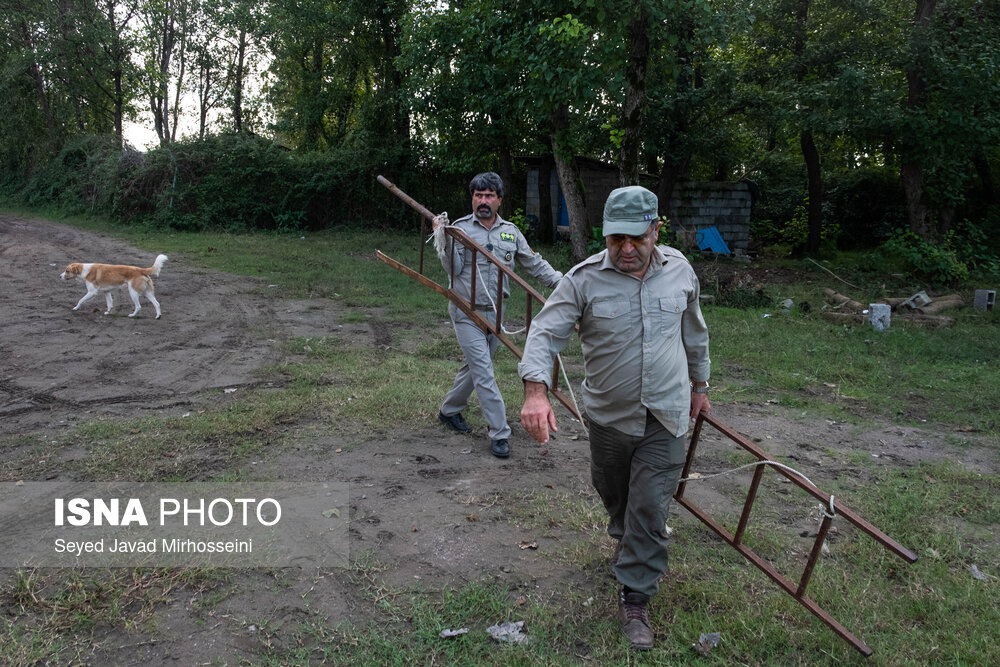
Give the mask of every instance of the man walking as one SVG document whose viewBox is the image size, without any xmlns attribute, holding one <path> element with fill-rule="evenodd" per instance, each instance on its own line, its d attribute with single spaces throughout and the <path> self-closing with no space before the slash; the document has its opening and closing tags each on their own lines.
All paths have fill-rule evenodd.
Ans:
<svg viewBox="0 0 1000 667">
<path fill-rule="evenodd" d="M 532 322 L 518 371 L 525 383 L 525 401 L 521 414 L 523 427 L 540 443 L 548 442 L 549 430 L 558 430 L 547 394 L 553 358 L 565 346 L 577 323 L 585 365 L 583 398 L 590 436 L 592 482 L 608 511 L 608 534 L 617 541 L 612 567 L 621 587 L 618 618 L 634 649 L 651 649 L 655 637 L 648 618 L 648 600 L 658 591 L 658 580 L 667 570 L 667 515 L 685 458 L 685 435 L 690 420 L 711 407 L 707 395 L 710 366 L 707 328 L 699 306 L 700 285 L 694 271 L 682 253 L 670 247 L 656 245 L 661 222 L 657 219 L 657 197 L 644 187 L 632 186 L 613 190 L 604 209 L 605 250 L 572 267 Z"/>
<path fill-rule="evenodd" d="M 449 304 L 449 312 L 459 344 L 463 350 L 464 361 L 439 411 L 439 420 L 454 431 L 471 432 L 461 413 L 467 406 L 471 393 L 475 390 L 488 428 L 492 454 L 501 459 L 510 455 L 509 438 L 511 432 L 506 415 L 504 402 L 495 378 L 492 359 L 500 340 L 495 335 L 485 332 L 454 304 Z M 487 172 L 476 175 L 469 184 L 473 213 L 456 221 L 454 225 L 495 255 L 502 262 L 513 270 L 515 261 L 529 273 L 550 287 L 556 286 L 563 275 L 532 250 L 520 230 L 512 223 L 501 218 L 498 213 L 504 194 L 502 179 L 495 173 Z M 476 282 L 476 308 L 489 320 L 495 320 L 498 304 L 494 302 L 499 280 L 503 280 L 503 295 L 509 295 L 508 281 L 498 268 L 477 253 L 477 261 L 473 263 L 471 250 L 447 236 L 447 242 L 439 249 L 439 257 L 446 272 L 453 277 L 452 289 L 469 300 L 474 273 Z"/>
</svg>

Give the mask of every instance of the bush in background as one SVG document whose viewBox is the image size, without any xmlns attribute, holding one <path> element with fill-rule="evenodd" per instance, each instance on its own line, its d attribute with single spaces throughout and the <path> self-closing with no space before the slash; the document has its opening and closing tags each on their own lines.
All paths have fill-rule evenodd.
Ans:
<svg viewBox="0 0 1000 667">
<path fill-rule="evenodd" d="M 342 225 L 385 227 L 411 226 L 418 216 L 378 184 L 375 178 L 382 173 L 420 202 L 440 206 L 446 198 L 456 212 L 469 208 L 464 195 L 469 174 L 444 174 L 425 167 L 416 169 L 407 163 L 408 155 L 402 151 L 336 151 L 292 153 L 270 140 L 252 136 L 231 134 L 184 140 L 143 153 L 129 147 L 118 149 L 112 137 L 90 135 L 71 139 L 52 157 L 41 161 L 23 184 L 7 178 L 6 189 L 18 200 L 35 207 L 54 207 L 68 214 L 91 213 L 105 215 L 130 224 L 145 224 L 191 231 L 210 229 L 237 232 L 253 230 L 310 231 Z"/>
</svg>

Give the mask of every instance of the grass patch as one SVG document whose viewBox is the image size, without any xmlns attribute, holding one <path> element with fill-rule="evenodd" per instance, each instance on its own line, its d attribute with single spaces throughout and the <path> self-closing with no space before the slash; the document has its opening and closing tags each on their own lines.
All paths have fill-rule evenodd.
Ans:
<svg viewBox="0 0 1000 667">
<path fill-rule="evenodd" d="M 1000 319 L 988 314 L 983 318 L 970 312 L 949 329 L 920 329 L 901 326 L 879 333 L 866 326 L 845 326 L 828 323 L 816 315 L 763 316 L 767 310 L 740 310 L 707 306 L 704 311 L 711 335 L 713 364 L 713 398 L 757 403 L 772 399 L 793 407 L 805 407 L 824 415 L 867 414 L 917 424 L 930 421 L 987 433 L 991 438 L 1000 438 L 1000 427 L 994 407 L 1000 400 L 996 361 L 985 352 L 994 348 Z"/>
<path fill-rule="evenodd" d="M 10 612 L 0 630 L 0 663 L 7 665 L 52 664 L 84 664 L 89 661 L 92 644 L 86 639 L 96 627 L 112 627 L 124 630 L 138 630 L 149 620 L 155 610 L 167 603 L 175 593 L 183 590 L 188 597 L 210 593 L 226 581 L 225 571 L 212 569 L 141 568 L 129 569 L 85 569 L 19 569 L 0 586 L 0 604 Z"/>
<path fill-rule="evenodd" d="M 629 650 L 615 622 L 615 586 L 606 573 L 610 549 L 596 550 L 602 517 L 592 498 L 542 491 L 534 494 L 502 493 L 468 499 L 471 504 L 497 509 L 502 520 L 544 528 L 552 517 L 559 517 L 560 527 L 581 531 L 578 547 L 554 550 L 549 556 L 575 573 L 576 586 L 545 592 L 511 590 L 486 578 L 443 590 L 400 589 L 382 579 L 389 568 L 367 553 L 357 560 L 350 575 L 379 616 L 380 621 L 331 627 L 320 619 L 308 619 L 275 644 L 283 647 L 268 654 L 263 664 L 302 665 L 318 662 L 367 665 L 419 663 L 515 665 L 620 664 L 705 664 L 707 660 L 689 647 L 704 632 L 720 632 L 723 640 L 707 661 L 725 663 L 834 665 L 861 660 L 856 652 L 689 515 L 675 513 L 671 568 L 651 606 L 651 615 L 662 636 L 652 651 L 638 655 Z M 889 503 L 877 518 L 917 543 L 940 545 L 909 567 L 860 532 L 849 530 L 818 563 L 808 593 L 877 652 L 869 662 L 879 665 L 955 664 L 994 664 L 1000 657 L 991 629 L 1000 619 L 994 604 L 996 578 L 980 581 L 969 575 L 970 560 L 995 573 L 1000 566 L 995 551 L 965 543 L 941 517 L 963 516 L 965 521 L 986 527 L 997 523 L 996 477 L 970 474 L 948 464 L 881 472 L 877 483 L 858 499 L 862 505 Z M 532 642 L 526 645 L 498 645 L 487 636 L 486 627 L 505 621 L 524 621 Z M 963 498 L 921 488 L 930 477 L 945 490 L 954 482 L 968 488 Z M 470 628 L 468 634 L 446 640 L 438 635 L 443 629 Z M 983 506 L 974 513 L 961 510 L 967 505 Z M 781 511 L 781 499 L 767 510 Z M 951 551 L 940 547 L 942 541 L 953 543 Z M 794 580 L 799 571 L 787 570 Z"/>
</svg>

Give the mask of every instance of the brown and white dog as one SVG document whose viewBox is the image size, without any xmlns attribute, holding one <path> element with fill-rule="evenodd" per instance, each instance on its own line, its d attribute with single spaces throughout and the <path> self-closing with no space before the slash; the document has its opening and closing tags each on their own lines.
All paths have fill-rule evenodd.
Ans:
<svg viewBox="0 0 1000 667">
<path fill-rule="evenodd" d="M 143 294 L 156 310 L 156 318 L 159 319 L 161 315 L 160 305 L 154 296 L 154 287 L 150 276 L 158 276 L 163 264 L 168 259 L 166 255 L 161 254 L 156 257 L 152 267 L 142 268 L 133 266 L 92 263 L 70 263 L 60 277 L 64 280 L 78 278 L 86 283 L 87 291 L 72 310 L 77 310 L 86 302 L 101 292 L 105 293 L 107 308 L 104 314 L 110 314 L 113 306 L 111 290 L 124 286 L 128 288 L 129 294 L 134 305 L 134 310 L 128 317 L 133 317 L 140 311 L 139 294 Z"/>
</svg>

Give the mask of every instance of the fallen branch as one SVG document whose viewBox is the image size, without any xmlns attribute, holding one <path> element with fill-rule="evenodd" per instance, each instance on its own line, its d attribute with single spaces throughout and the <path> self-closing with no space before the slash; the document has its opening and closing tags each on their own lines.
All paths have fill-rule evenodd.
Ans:
<svg viewBox="0 0 1000 667">
<path fill-rule="evenodd" d="M 811 262 L 834 277 L 848 285 L 856 289 L 862 289 L 857 286 L 841 278 L 831 271 L 814 260 L 810 258 L 806 258 L 807 261 Z"/>
</svg>

